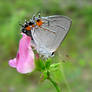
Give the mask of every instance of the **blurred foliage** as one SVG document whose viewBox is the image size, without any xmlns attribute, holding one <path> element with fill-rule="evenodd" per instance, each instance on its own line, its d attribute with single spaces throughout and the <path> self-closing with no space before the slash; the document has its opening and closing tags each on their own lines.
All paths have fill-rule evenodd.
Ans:
<svg viewBox="0 0 92 92">
<path fill-rule="evenodd" d="M 54 58 L 52 58 L 52 62 L 55 63 L 55 62 L 62 63 L 62 66 L 59 67 L 61 70 L 56 72 L 52 72 L 53 76 L 52 77 L 56 79 L 59 83 L 60 86 L 63 91 L 64 92 L 68 92 L 67 87 L 64 77 L 62 72 L 61 74 L 62 68 L 63 65 L 63 70 L 65 74 L 67 80 L 72 92 L 91 92 L 92 90 L 92 55 L 92 6 L 92 0 L 25 0 L 0 0 L 0 92 L 49 92 L 56 92 L 52 85 L 49 81 L 45 80 L 47 81 L 40 83 L 40 76 L 39 72 L 34 72 L 33 74 L 29 75 L 24 75 L 20 74 L 14 69 L 8 66 L 8 60 L 11 58 L 15 57 L 18 49 L 18 45 L 20 37 L 21 37 L 20 32 L 20 28 L 19 23 L 23 23 L 25 19 L 30 19 L 35 12 L 42 11 L 41 15 L 43 16 L 56 15 L 56 14 L 63 15 L 70 17 L 72 20 L 72 25 L 70 31 L 62 44 L 57 51 Z M 58 79 L 58 76 L 61 76 L 61 79 Z M 50 64 L 47 64 L 47 68 L 48 66 Z M 64 62 L 61 61 L 66 61 Z"/>
</svg>

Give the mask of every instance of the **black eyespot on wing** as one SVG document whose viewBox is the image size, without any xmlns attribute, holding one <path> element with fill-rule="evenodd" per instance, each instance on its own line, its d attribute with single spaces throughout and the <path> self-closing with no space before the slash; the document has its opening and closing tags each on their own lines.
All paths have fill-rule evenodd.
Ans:
<svg viewBox="0 0 92 92">
<path fill-rule="evenodd" d="M 53 51 L 51 55 L 54 55 L 55 51 L 54 53 Z"/>
</svg>

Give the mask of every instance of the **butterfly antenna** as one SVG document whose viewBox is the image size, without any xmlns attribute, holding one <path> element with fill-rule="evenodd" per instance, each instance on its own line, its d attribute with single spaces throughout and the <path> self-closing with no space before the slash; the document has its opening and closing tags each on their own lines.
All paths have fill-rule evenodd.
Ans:
<svg viewBox="0 0 92 92">
<path fill-rule="evenodd" d="M 39 11 L 35 14 L 36 16 L 40 14 L 40 11 Z"/>
<path fill-rule="evenodd" d="M 26 19 L 25 22 L 26 25 L 28 23 Z"/>
<path fill-rule="evenodd" d="M 32 20 L 35 20 L 35 15 L 33 15 Z"/>
<path fill-rule="evenodd" d="M 24 25 L 20 23 L 18 24 L 22 27 L 24 27 Z"/>
<path fill-rule="evenodd" d="M 39 18 L 41 18 L 40 12 L 38 15 Z"/>
</svg>

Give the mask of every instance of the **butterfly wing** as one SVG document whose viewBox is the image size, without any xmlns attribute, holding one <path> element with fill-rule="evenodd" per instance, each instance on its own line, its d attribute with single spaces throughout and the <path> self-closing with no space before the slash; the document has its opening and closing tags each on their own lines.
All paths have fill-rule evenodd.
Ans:
<svg viewBox="0 0 92 92">
<path fill-rule="evenodd" d="M 34 33 L 32 35 L 35 42 L 38 48 L 45 48 L 50 52 L 54 52 L 59 46 L 64 39 L 68 32 L 71 24 L 71 19 L 70 18 L 58 15 L 54 15 L 54 16 L 43 17 L 41 18 L 44 23 L 42 26 L 34 29 Z"/>
</svg>

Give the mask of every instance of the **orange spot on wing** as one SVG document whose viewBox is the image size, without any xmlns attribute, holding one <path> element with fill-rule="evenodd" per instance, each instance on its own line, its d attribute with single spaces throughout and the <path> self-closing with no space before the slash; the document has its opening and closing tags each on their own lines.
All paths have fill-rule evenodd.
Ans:
<svg viewBox="0 0 92 92">
<path fill-rule="evenodd" d="M 28 32 L 29 31 L 31 30 L 31 27 L 29 26 L 25 28 Z"/>
<path fill-rule="evenodd" d="M 35 25 L 32 25 L 32 27 L 35 27 Z"/>
<path fill-rule="evenodd" d="M 41 26 L 43 24 L 42 20 L 39 20 L 39 21 L 35 23 L 39 26 Z"/>
</svg>

